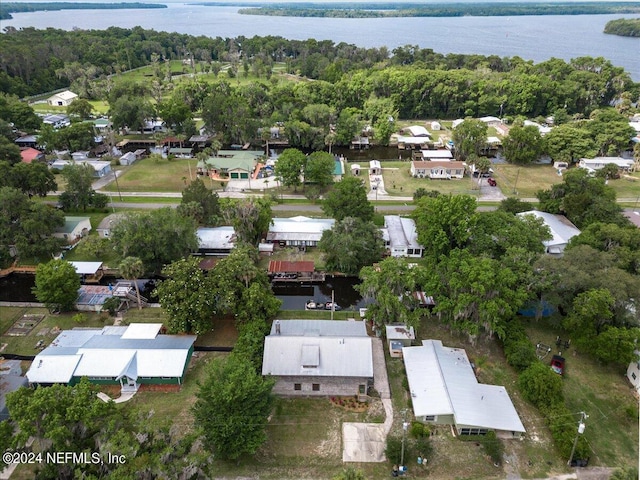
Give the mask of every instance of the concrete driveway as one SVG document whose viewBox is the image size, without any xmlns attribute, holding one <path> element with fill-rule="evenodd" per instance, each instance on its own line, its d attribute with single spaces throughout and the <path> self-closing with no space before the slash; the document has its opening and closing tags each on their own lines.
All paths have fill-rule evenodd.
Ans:
<svg viewBox="0 0 640 480">
<path fill-rule="evenodd" d="M 343 462 L 357 462 L 361 463 L 382 462 L 386 460 L 384 452 L 386 445 L 386 439 L 393 423 L 393 410 L 382 341 L 380 338 L 372 338 L 373 353 L 374 387 L 380 395 L 385 412 L 385 423 L 364 423 L 346 422 L 342 424 L 343 446 Z"/>
</svg>

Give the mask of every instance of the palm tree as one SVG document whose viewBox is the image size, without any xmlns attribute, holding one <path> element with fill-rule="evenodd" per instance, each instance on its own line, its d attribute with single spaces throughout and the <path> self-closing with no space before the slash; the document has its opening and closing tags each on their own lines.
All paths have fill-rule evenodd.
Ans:
<svg viewBox="0 0 640 480">
<path fill-rule="evenodd" d="M 137 257 L 130 256 L 123 259 L 120 264 L 119 267 L 121 275 L 127 280 L 133 281 L 136 291 L 137 297 L 138 309 L 142 309 L 140 293 L 137 281 L 145 272 L 144 265 L 141 259 Z"/>
</svg>

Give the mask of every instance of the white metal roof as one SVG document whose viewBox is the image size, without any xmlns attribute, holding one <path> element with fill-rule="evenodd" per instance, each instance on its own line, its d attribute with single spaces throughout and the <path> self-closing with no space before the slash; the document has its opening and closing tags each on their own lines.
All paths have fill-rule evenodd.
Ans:
<svg viewBox="0 0 640 480">
<path fill-rule="evenodd" d="M 286 218 L 273 218 L 272 224 L 269 228 L 269 234 L 313 234 L 322 236 L 323 231 L 333 228 L 335 221 L 334 219 L 324 218 L 312 218 L 301 216 Z"/>
<path fill-rule="evenodd" d="M 220 226 L 222 227 L 208 228 L 198 228 L 196 232 L 199 242 L 199 247 L 202 249 L 233 249 L 236 237 L 234 227 L 230 226 Z"/>
<path fill-rule="evenodd" d="M 441 159 L 439 160 L 449 159 L 453 158 L 451 151 L 446 149 L 438 149 L 434 150 L 424 149 L 421 151 L 424 158 L 433 159 Z"/>
<path fill-rule="evenodd" d="M 384 217 L 385 230 L 386 228 L 390 245 L 393 248 L 401 247 L 416 248 L 424 248 L 418 243 L 417 236 L 417 232 L 415 223 L 412 219 L 398 216 L 396 215 L 388 215 Z"/>
<path fill-rule="evenodd" d="M 582 232 L 564 216 L 533 210 L 531 211 L 523 212 L 516 214 L 519 216 L 532 215 L 543 220 L 544 224 L 548 226 L 553 239 L 543 241 L 543 244 L 548 248 L 560 245 L 566 245 L 572 237 L 578 235 Z"/>
<path fill-rule="evenodd" d="M 162 324 L 131 324 L 126 330 L 122 327 L 105 327 L 101 329 L 76 329 L 62 332 L 49 347 L 36 356 L 27 375 L 30 383 L 68 383 L 72 377 L 121 377 L 126 374 L 132 378 L 143 377 L 180 377 L 183 373 L 191 347 L 197 337 L 188 335 L 156 335 Z"/>
<path fill-rule="evenodd" d="M 579 163 L 579 166 L 594 169 L 599 169 L 604 167 L 605 165 L 612 164 L 616 165 L 620 168 L 628 168 L 632 167 L 634 163 L 634 159 L 625 159 L 621 157 L 595 157 L 590 159 L 582 158 Z"/>
<path fill-rule="evenodd" d="M 133 323 L 128 326 L 126 330 L 121 336 L 122 339 L 155 339 L 159 332 L 162 327 L 162 323 Z"/>
<path fill-rule="evenodd" d="M 43 355 L 41 354 L 36 356 L 29 370 L 26 375 L 30 383 L 68 383 L 71 379 L 78 363 L 81 357 L 75 354 L 67 355 Z"/>
<path fill-rule="evenodd" d="M 291 376 L 354 377 L 373 378 L 373 362 L 371 337 L 318 337 L 269 335 L 265 339 L 262 375 Z M 305 367 L 311 354 L 317 352 L 317 367 Z"/>
<path fill-rule="evenodd" d="M 411 136 L 418 137 L 420 136 L 424 137 L 428 137 L 431 135 L 428 131 L 424 126 L 414 125 L 406 127 L 405 126 L 404 130 L 410 132 Z"/>
<path fill-rule="evenodd" d="M 68 262 L 73 266 L 78 274 L 94 274 L 102 267 L 103 263 L 101 262 L 72 261 Z"/>
<path fill-rule="evenodd" d="M 339 337 L 348 336 L 353 336 L 368 337 L 365 321 L 324 320 L 275 320 L 272 324 L 270 335 L 276 335 L 277 327 L 279 324 L 281 336 L 320 336 L 324 337 L 329 336 Z"/>
<path fill-rule="evenodd" d="M 415 415 L 419 417 L 430 415 L 448 415 L 453 414 L 456 425 L 516 432 L 525 432 L 524 427 L 504 387 L 488 385 L 478 383 L 465 351 L 461 349 L 444 347 L 440 340 L 423 340 L 423 346 L 403 347 L 403 356 Z"/>
</svg>

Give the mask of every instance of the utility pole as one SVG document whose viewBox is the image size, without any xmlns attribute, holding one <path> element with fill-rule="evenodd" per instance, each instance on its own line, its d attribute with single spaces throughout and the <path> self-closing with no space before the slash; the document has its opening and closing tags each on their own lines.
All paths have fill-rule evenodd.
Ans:
<svg viewBox="0 0 640 480">
<path fill-rule="evenodd" d="M 400 468 L 404 471 L 404 460 L 405 440 L 406 434 L 409 424 L 406 420 L 407 410 L 408 409 L 403 409 L 402 413 L 403 417 L 403 422 L 402 424 L 403 432 L 401 448 L 401 464 Z"/>
<path fill-rule="evenodd" d="M 117 187 L 119 198 L 119 199 L 122 203 L 122 198 L 120 188 L 119 188 L 117 172 L 116 170 L 113 170 L 114 174 L 115 182 Z"/>
<path fill-rule="evenodd" d="M 568 461 L 567 465 L 570 466 L 573 459 L 579 436 L 584 433 L 585 427 L 584 421 L 588 418 L 588 415 L 584 412 L 580 412 L 581 418 L 580 418 L 577 432 L 573 445 L 570 457 Z"/>
</svg>

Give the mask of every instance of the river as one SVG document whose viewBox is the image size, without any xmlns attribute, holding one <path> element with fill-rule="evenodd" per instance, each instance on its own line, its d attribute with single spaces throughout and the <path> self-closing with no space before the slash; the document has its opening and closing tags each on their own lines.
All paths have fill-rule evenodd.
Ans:
<svg viewBox="0 0 640 480">
<path fill-rule="evenodd" d="M 553 57 L 568 60 L 582 56 L 603 57 L 626 69 L 635 81 L 640 81 L 640 39 L 603 34 L 604 25 L 610 20 L 620 18 L 640 18 L 640 15 L 579 15 L 490 17 L 410 18 L 406 17 L 361 19 L 281 17 L 240 15 L 237 7 L 217 7 L 178 3 L 154 2 L 167 4 L 167 9 L 113 10 L 71 10 L 56 12 L 13 13 L 14 19 L 0 21 L 0 30 L 10 26 L 17 28 L 32 27 L 42 29 L 50 27 L 64 29 L 104 29 L 110 26 L 126 28 L 141 26 L 148 29 L 214 37 L 261 36 L 271 35 L 300 40 L 311 38 L 344 42 L 367 48 L 385 46 L 391 49 L 408 44 L 431 49 L 439 53 L 456 53 L 507 56 L 516 56 L 539 63 Z"/>
</svg>

